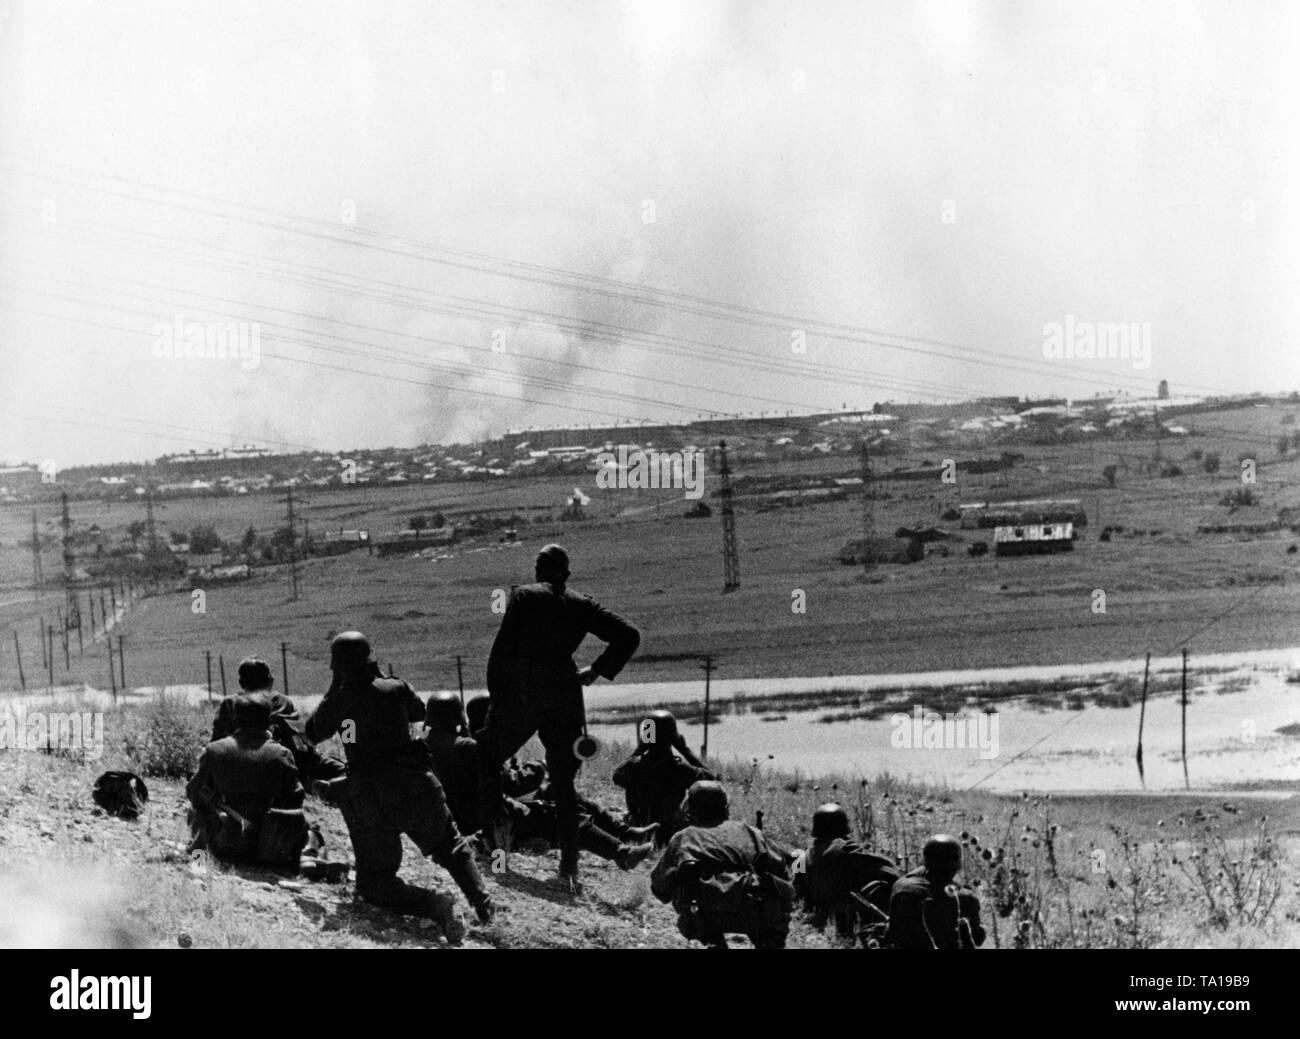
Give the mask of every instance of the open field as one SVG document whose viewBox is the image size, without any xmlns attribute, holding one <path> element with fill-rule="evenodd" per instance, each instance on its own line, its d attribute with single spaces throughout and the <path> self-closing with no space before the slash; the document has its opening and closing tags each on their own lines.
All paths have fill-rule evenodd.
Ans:
<svg viewBox="0 0 1300 1039">
<path fill-rule="evenodd" d="M 1299 944 L 1296 857 L 1300 833 L 1300 796 L 1279 800 L 1241 796 L 1008 797 L 830 776 L 811 778 L 740 762 L 724 766 L 735 815 L 749 819 L 761 808 L 767 834 L 787 849 L 806 846 L 810 813 L 822 801 L 835 797 L 851 807 L 861 836 L 901 861 L 915 863 L 920 844 L 930 832 L 945 830 L 965 836 L 967 877 L 983 898 L 989 948 L 1028 946 L 1276 947 Z M 26 914 L 40 913 L 44 945 L 72 939 L 92 920 L 103 939 L 169 947 L 429 947 L 444 944 L 436 926 L 375 911 L 351 898 L 351 884 L 283 884 L 273 872 L 189 860 L 179 851 L 185 835 L 182 782 L 150 777 L 151 806 L 143 819 L 132 824 L 100 815 L 89 798 L 93 777 L 105 768 L 124 766 L 147 772 L 152 758 L 127 751 L 152 724 L 190 726 L 195 746 L 208 722 L 207 708 L 176 702 L 163 712 L 137 706 L 106 712 L 104 756 L 95 761 L 14 749 L 0 754 L 0 883 L 7 895 L 0 913 L 0 945 L 23 944 Z M 626 874 L 584 855 L 584 894 L 573 900 L 554 883 L 555 852 L 533 847 L 512 854 L 506 872 L 488 875 L 503 911 L 491 928 L 471 927 L 463 943 L 469 947 L 682 947 L 671 910 L 648 894 L 648 864 Z M 608 774 L 629 748 L 610 744 L 581 773 L 583 792 L 607 804 L 622 806 Z M 1253 864 L 1239 879 L 1244 896 L 1234 901 L 1227 884 L 1202 884 L 1196 862 L 1215 866 L 1246 860 Z M 336 810 L 309 800 L 335 857 L 349 858 L 346 834 Z M 451 891 L 448 877 L 407 845 L 403 877 Z M 790 947 L 827 948 L 837 941 L 797 920 Z"/>
<path fill-rule="evenodd" d="M 688 519 L 673 492 L 621 490 L 594 502 L 587 521 L 555 520 L 569 480 L 309 494 L 301 511 L 314 530 L 343 525 L 395 530 L 415 513 L 470 511 L 529 512 L 552 520 L 522 525 L 519 545 L 499 545 L 495 537 L 461 542 L 436 560 L 353 554 L 308 560 L 302 567 L 302 596 L 291 603 L 287 567 L 262 567 L 249 582 L 208 587 L 205 613 L 193 613 L 187 590 L 143 599 L 123 619 L 129 684 L 203 682 L 203 651 L 232 662 L 249 653 L 276 654 L 281 641 L 288 643 L 291 685 L 300 691 L 324 689 L 326 640 L 334 632 L 356 626 L 371 635 L 383 656 L 422 689 L 453 684 L 456 654 L 464 656 L 467 684 L 477 686 L 498 619 L 492 611 L 493 592 L 531 579 L 532 553 L 548 540 L 563 540 L 574 558 L 574 584 L 635 621 L 645 633 L 642 648 L 625 673 L 625 681 L 696 679 L 700 657 L 712 653 L 725 677 L 877 673 L 1089 661 L 1172 652 L 1185 641 L 1194 653 L 1294 645 L 1300 594 L 1291 532 L 1198 534 L 1197 524 L 1264 522 L 1297 501 L 1295 456 L 1259 470 L 1259 505 L 1229 511 L 1217 501 L 1240 483 L 1231 463 L 1244 437 L 1257 439 L 1264 451 L 1286 408 L 1255 408 L 1209 415 L 1216 429 L 1238 423 L 1232 439 L 1201 436 L 1163 445 L 1166 459 L 1198 447 L 1223 453 L 1225 469 L 1212 477 L 1185 461 L 1186 475 L 1167 479 L 1123 469 L 1113 490 L 1099 476 L 1106 450 L 1101 443 L 1025 448 L 1026 461 L 1009 472 L 971 478 L 958 487 L 882 482 L 875 528 L 934 522 L 940 505 L 989 497 L 1082 497 L 1091 519 L 1073 553 L 1025 558 L 968 557 L 964 545 L 988 538 L 988 531 L 958 531 L 949 556 L 933 555 L 912 566 L 879 566 L 871 576 L 836 561 L 835 552 L 862 528 L 859 499 L 759 511 L 756 498 L 737 501 L 742 587 L 723 596 L 718 519 Z M 0 564 L 8 578 L 0 596 L 0 687 L 18 685 L 10 627 L 18 631 L 30 684 L 41 680 L 34 618 L 53 615 L 59 593 L 35 602 L 29 589 L 30 557 L 17 545 L 31 516 L 11 508 L 0 512 Z M 248 524 L 268 531 L 280 522 L 274 496 L 172 501 L 158 515 L 174 530 L 210 522 L 222 537 L 236 539 Z M 56 666 L 56 679 L 107 686 L 107 655 L 102 644 Z M 140 511 L 121 505 L 76 503 L 75 523 L 98 522 L 121 534 Z M 1102 524 L 1125 528 L 1104 543 L 1097 538 Z M 806 592 L 806 613 L 791 610 L 795 590 Z M 1123 451 L 1140 456 L 1152 446 L 1125 440 Z M 1093 611 L 1097 589 L 1106 592 L 1105 614 Z M 844 469 L 843 460 L 824 459 L 808 465 Z M 57 572 L 57 559 L 47 553 L 46 572 Z"/>
</svg>

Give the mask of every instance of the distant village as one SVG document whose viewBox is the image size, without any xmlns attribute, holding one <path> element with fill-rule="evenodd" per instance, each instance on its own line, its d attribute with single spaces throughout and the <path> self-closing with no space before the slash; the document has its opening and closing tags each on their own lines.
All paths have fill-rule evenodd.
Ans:
<svg viewBox="0 0 1300 1039">
<path fill-rule="evenodd" d="M 156 498 L 259 494 L 295 488 L 376 488 L 440 482 L 587 474 L 597 468 L 596 457 L 605 451 L 650 449 L 685 452 L 710 449 L 726 438 L 734 464 L 858 453 L 864 440 L 875 457 L 940 447 L 975 450 L 992 447 L 1152 435 L 1187 436 L 1189 431 L 1176 420 L 1181 411 L 1239 407 L 1245 399 L 1264 401 L 1263 396 L 1207 398 L 1171 395 L 1163 381 L 1154 397 L 1102 396 L 1085 400 L 986 398 L 951 404 L 876 404 L 872 409 L 799 416 L 767 414 L 747 417 L 703 419 L 687 424 L 630 424 L 512 431 L 484 443 L 360 449 L 330 453 L 282 453 L 254 445 L 165 455 L 149 462 L 59 468 L 56 460 L 30 460 L 0 467 L 0 504 L 53 501 L 66 492 L 70 499 L 135 500 L 151 492 Z"/>
</svg>

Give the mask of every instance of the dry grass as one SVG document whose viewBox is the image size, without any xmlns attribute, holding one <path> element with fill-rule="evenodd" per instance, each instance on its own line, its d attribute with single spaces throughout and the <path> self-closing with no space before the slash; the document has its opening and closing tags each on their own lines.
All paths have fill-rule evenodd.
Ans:
<svg viewBox="0 0 1300 1039">
<path fill-rule="evenodd" d="M 761 808 L 768 836 L 786 848 L 806 846 L 812 808 L 830 798 L 850 806 L 863 839 L 912 866 L 926 837 L 941 830 L 961 836 L 967 847 L 965 876 L 981 895 L 990 947 L 1274 947 L 1300 944 L 1295 839 L 1300 830 L 1300 798 L 1266 801 L 1235 794 L 1232 804 L 1204 796 L 1014 798 L 928 789 L 884 778 L 868 784 L 854 777 L 809 777 L 770 770 L 764 761 L 724 763 L 735 816 L 752 820 Z M 353 900 L 350 884 L 286 886 L 275 873 L 185 858 L 183 784 L 177 778 L 152 778 L 149 812 L 136 824 L 105 817 L 90 802 L 90 785 L 100 770 L 131 765 L 128 735 L 162 717 L 171 724 L 186 717 L 171 705 L 148 712 L 126 707 L 106 718 L 107 750 L 99 762 L 23 751 L 0 751 L 0 885 L 8 896 L 0 923 L 0 944 L 137 944 L 207 947 L 434 947 L 444 944 L 435 926 L 392 916 Z M 556 855 L 514 853 L 506 874 L 488 876 L 504 909 L 497 924 L 469 929 L 466 946 L 568 948 L 683 947 L 671 911 L 648 894 L 648 865 L 628 874 L 584 855 L 585 894 L 575 902 L 554 883 Z M 584 792 L 607 804 L 622 804 L 608 774 L 629 748 L 611 744 L 583 770 Z M 451 890 L 449 878 L 408 846 L 402 875 L 414 883 Z M 335 855 L 348 856 L 347 836 L 335 809 L 309 801 Z M 799 921 L 791 933 L 791 947 L 826 948 L 837 943 Z M 190 711 L 189 725 L 201 733 L 208 723 L 206 707 Z"/>
</svg>

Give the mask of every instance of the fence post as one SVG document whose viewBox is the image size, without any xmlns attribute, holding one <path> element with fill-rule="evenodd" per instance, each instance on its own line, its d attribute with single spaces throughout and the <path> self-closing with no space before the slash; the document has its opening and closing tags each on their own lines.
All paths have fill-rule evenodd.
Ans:
<svg viewBox="0 0 1300 1039">
<path fill-rule="evenodd" d="M 286 697 L 289 695 L 289 683 L 287 667 L 287 643 L 282 640 L 280 647 L 282 662 L 282 672 L 283 692 Z"/>
<path fill-rule="evenodd" d="M 211 651 L 205 651 L 206 685 L 207 683 L 208 699 L 211 703 L 213 693 L 212 684 Z"/>
<path fill-rule="evenodd" d="M 118 659 L 120 686 L 124 694 L 126 690 L 125 672 L 124 669 L 124 636 L 118 635 Z"/>
<path fill-rule="evenodd" d="M 227 697 L 227 691 L 226 676 L 224 668 L 224 656 L 219 654 L 218 659 L 219 669 L 223 694 L 223 698 Z"/>
<path fill-rule="evenodd" d="M 25 693 L 26 689 L 25 676 L 22 663 L 20 641 L 18 635 L 17 630 L 13 628 L 13 635 L 21 688 Z"/>
</svg>

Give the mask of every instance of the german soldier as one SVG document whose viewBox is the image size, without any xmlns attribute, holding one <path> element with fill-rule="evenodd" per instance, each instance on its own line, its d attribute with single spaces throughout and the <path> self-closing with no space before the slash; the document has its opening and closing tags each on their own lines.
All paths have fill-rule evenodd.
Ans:
<svg viewBox="0 0 1300 1039">
<path fill-rule="evenodd" d="M 423 742 L 412 739 L 410 726 L 424 719 L 425 705 L 404 680 L 383 676 L 371 653 L 370 643 L 360 632 L 350 631 L 336 636 L 331 645 L 332 685 L 305 726 L 307 737 L 317 743 L 339 733 L 350 773 L 338 802 L 351 837 L 356 863 L 357 891 L 366 900 L 396 911 L 439 919 L 448 938 L 455 941 L 461 928 L 450 907 L 429 891 L 404 883 L 398 876 L 402 855 L 401 836 L 406 833 L 422 852 L 448 871 L 484 924 L 492 918 L 494 909 L 468 845 L 456 828 Z"/>
<path fill-rule="evenodd" d="M 935 949 L 974 948 L 983 944 L 986 934 L 980 922 L 978 898 L 969 890 L 955 886 L 954 879 L 962 864 L 961 845 L 954 837 L 939 833 L 926 842 L 923 849 L 923 865 L 910 872 L 894 885 L 890 905 L 890 920 L 887 943 L 890 947 L 906 949 Z"/>
<path fill-rule="evenodd" d="M 577 741 L 584 735 L 585 717 L 582 689 L 600 677 L 613 680 L 639 646 L 640 634 L 634 626 L 588 597 L 568 588 L 569 558 L 562 546 L 551 544 L 540 550 L 535 563 L 536 583 L 520 587 L 512 594 L 489 657 L 487 680 L 491 700 L 485 726 L 478 738 L 480 757 L 480 800 L 486 835 L 493 845 L 508 844 L 510 814 L 503 789 L 503 764 L 536 732 L 545 748 L 548 773 L 555 792 L 561 879 L 575 890 L 578 882 L 579 818 L 575 781 L 581 762 Z M 609 644 L 589 666 L 579 669 L 571 658 L 589 633 Z"/>
<path fill-rule="evenodd" d="M 891 890 L 901 875 L 895 864 L 888 858 L 871 852 L 850 837 L 850 820 L 842 805 L 833 802 L 822 805 L 815 810 L 812 821 L 812 845 L 797 857 L 793 873 L 794 887 L 811 914 L 814 926 L 822 930 L 830 920 L 834 922 L 837 934 L 848 937 L 859 933 L 874 936 L 863 941 L 878 940 L 887 924 Z"/>
<path fill-rule="evenodd" d="M 654 710 L 640 721 L 637 728 L 638 747 L 631 758 L 615 769 L 612 778 L 614 783 L 625 790 L 630 822 L 637 826 L 658 825 L 657 840 L 661 846 L 686 824 L 682 808 L 685 796 L 690 787 L 698 781 L 719 779 L 690 750 L 678 729 L 674 714 L 665 710 Z"/>
<path fill-rule="evenodd" d="M 785 948 L 794 893 L 783 857 L 769 845 L 760 830 L 737 821 L 730 821 L 727 795 L 720 783 L 702 780 L 693 784 L 687 795 L 685 809 L 689 824 L 673 836 L 651 875 L 651 890 L 661 902 L 670 902 L 678 912 L 678 928 L 684 936 L 714 948 L 727 948 L 726 933 L 744 933 L 756 948 Z"/>
</svg>

